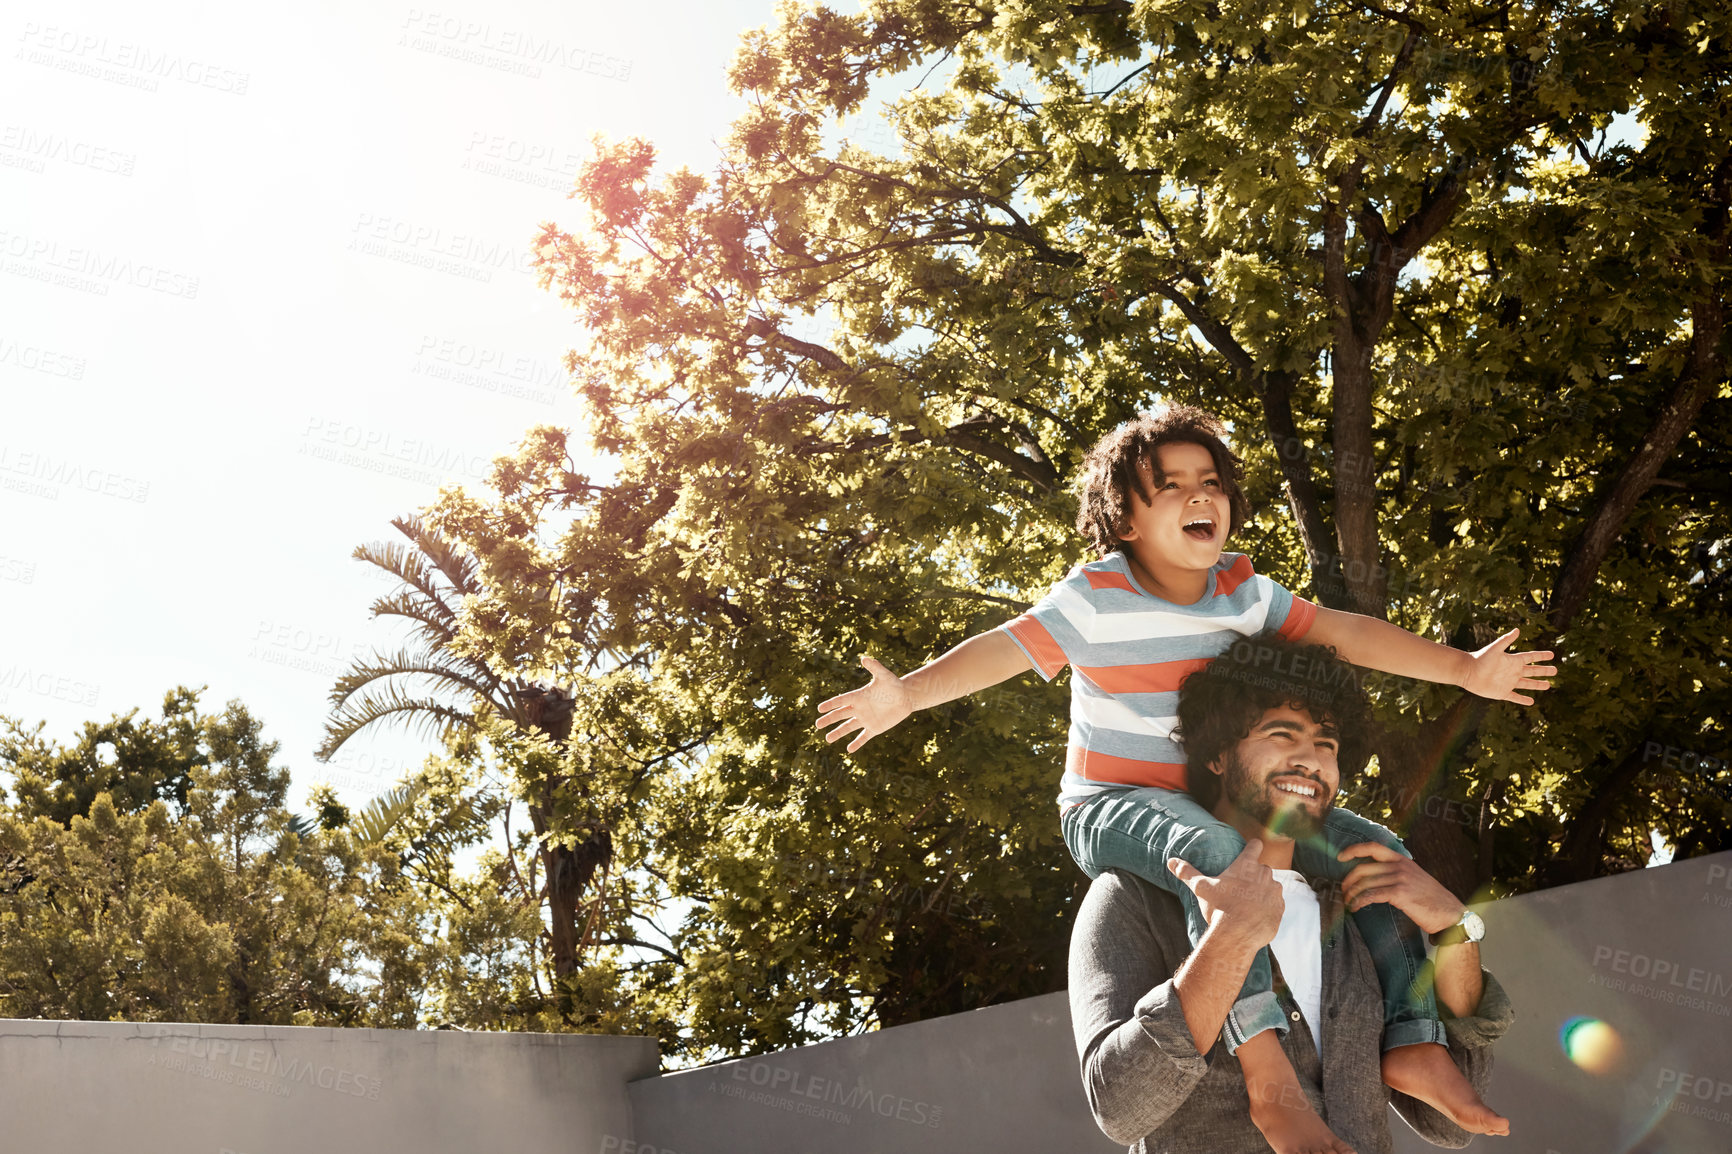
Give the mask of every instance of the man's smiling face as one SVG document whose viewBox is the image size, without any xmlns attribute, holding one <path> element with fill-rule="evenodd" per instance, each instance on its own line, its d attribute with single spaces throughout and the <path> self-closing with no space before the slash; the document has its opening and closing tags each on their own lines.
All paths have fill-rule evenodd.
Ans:
<svg viewBox="0 0 1732 1154">
<path fill-rule="evenodd" d="M 1145 467 L 1145 480 L 1152 492 L 1152 500 L 1144 500 L 1142 494 L 1133 492 L 1125 523 L 1118 536 L 1145 567 L 1174 566 L 1183 569 L 1207 569 L 1218 561 L 1231 523 L 1231 503 L 1209 450 L 1194 443 L 1171 443 L 1157 447 L 1159 472 Z"/>
<path fill-rule="evenodd" d="M 1339 788 L 1338 738 L 1331 722 L 1318 722 L 1308 712 L 1285 705 L 1267 709 L 1238 744 L 1227 752 L 1216 771 L 1222 774 L 1222 797 L 1273 834 L 1296 840 L 1318 834 Z"/>
</svg>

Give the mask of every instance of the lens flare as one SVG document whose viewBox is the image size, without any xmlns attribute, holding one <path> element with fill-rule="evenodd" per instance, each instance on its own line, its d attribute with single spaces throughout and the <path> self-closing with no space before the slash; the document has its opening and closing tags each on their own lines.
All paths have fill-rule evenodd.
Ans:
<svg viewBox="0 0 1732 1154">
<path fill-rule="evenodd" d="M 1617 1030 L 1602 1020 L 1578 1015 L 1566 1021 L 1559 1031 L 1560 1044 L 1566 1056 L 1578 1067 L 1592 1074 L 1603 1076 L 1616 1071 L 1622 1064 L 1624 1057 L 1624 1043 Z"/>
</svg>

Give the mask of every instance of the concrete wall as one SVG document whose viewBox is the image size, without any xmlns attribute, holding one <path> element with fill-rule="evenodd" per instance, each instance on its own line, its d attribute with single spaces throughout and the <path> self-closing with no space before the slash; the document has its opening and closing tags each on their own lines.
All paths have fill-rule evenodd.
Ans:
<svg viewBox="0 0 1732 1154">
<path fill-rule="evenodd" d="M 578 1036 L 0 1020 L 0 1149 L 9 1154 L 389 1154 L 589 1154 L 623 1147 L 632 1137 L 626 1082 L 656 1073 L 657 1047 L 651 1039 Z"/>
<path fill-rule="evenodd" d="M 1483 956 L 1516 1001 L 1518 1024 L 1500 1045 L 1490 1102 L 1513 1120 L 1510 1139 L 1481 1139 L 1474 1145 L 1506 1154 L 1722 1154 L 1732 1153 L 1732 854 L 1719 854 L 1481 906 L 1489 930 Z M 1058 994 L 791 1051 L 638 1081 L 630 1087 L 640 1149 L 619 1154 L 1085 1154 L 1118 1150 L 1095 1129 L 1082 1093 L 1065 997 Z M 1392 1131 L 1401 1154 L 1432 1150 L 1392 1114 Z M 1572 1061 L 1559 1034 L 1572 1023 Z"/>
<path fill-rule="evenodd" d="M 1066 997 L 1062 992 L 785 1052 L 666 1075 L 630 1086 L 638 1139 L 646 1148 L 625 1154 L 967 1154 L 1110 1154 L 1124 1149 L 1107 1140 L 1092 1121 L 1081 1086 Z"/>
<path fill-rule="evenodd" d="M 0 1020 L 0 1151 L 157 1154 L 298 1154 L 357 1151 L 373 1154 L 941 1154 L 1103 1154 L 1118 1149 L 1095 1129 L 1082 1095 L 1064 995 L 1052 995 L 758 1058 L 658 1076 L 656 1045 L 649 1039 Z M 1475 1144 L 1507 1154 L 1725 1154 L 1732 1151 L 1732 857 L 1730 852 L 1488 905 L 1485 958 L 1517 1001 L 1518 1025 L 1500 1046 L 1490 1102 L 1513 1119 L 1513 1137 Z M 1391 1116 L 1400 1152 L 1430 1150 Z"/>
<path fill-rule="evenodd" d="M 1722 1154 L 1732 1153 L 1732 853 L 1722 853 L 1509 899 L 1482 909 L 1488 928 L 1481 955 L 1516 1001 L 1517 1024 L 1499 1046 L 1491 1104 L 1512 1119 L 1512 1136 L 1484 1143 L 1502 1154 Z M 1402 1154 L 1433 1149 L 1406 1131 Z"/>
</svg>

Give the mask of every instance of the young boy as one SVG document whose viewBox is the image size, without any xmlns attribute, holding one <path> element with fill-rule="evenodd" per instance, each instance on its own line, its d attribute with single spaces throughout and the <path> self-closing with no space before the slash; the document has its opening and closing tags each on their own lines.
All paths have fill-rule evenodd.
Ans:
<svg viewBox="0 0 1732 1154">
<path fill-rule="evenodd" d="M 1069 664 L 1073 667 L 1070 743 L 1059 798 L 1065 842 L 1085 874 L 1122 867 L 1174 893 L 1186 905 L 1193 942 L 1207 927 L 1193 894 L 1167 871 L 1173 857 L 1215 876 L 1244 846 L 1240 837 L 1185 795 L 1185 758 L 1175 741 L 1177 689 L 1185 676 L 1263 629 L 1333 647 L 1346 660 L 1385 672 L 1460 686 L 1484 697 L 1532 704 L 1520 691 L 1547 688 L 1549 652 L 1509 653 L 1515 630 L 1472 655 L 1433 643 L 1381 620 L 1315 606 L 1253 571 L 1248 557 L 1221 551 L 1244 517 L 1239 460 L 1227 446 L 1219 419 L 1195 408 L 1176 407 L 1120 426 L 1092 449 L 1084 464 L 1084 491 L 1077 524 L 1102 557 L 1076 568 L 1027 614 L 963 643 L 905 678 L 862 656 L 872 683 L 822 702 L 818 722 L 830 743 L 854 733 L 850 753 L 918 710 L 978 691 L 1032 668 L 1048 681 Z M 1438 1108 L 1472 1133 L 1508 1133 L 1508 1122 L 1485 1105 L 1449 1059 L 1433 996 L 1420 978 L 1426 947 L 1417 930 L 1373 891 L 1355 899 L 1354 920 L 1376 960 L 1387 1003 L 1383 1069 L 1385 1083 Z M 1258 956 L 1226 1026 L 1228 1046 L 1239 1058 L 1252 1093 L 1251 1116 L 1277 1154 L 1345 1149 L 1308 1104 L 1275 1033 L 1289 1028 L 1276 1007 L 1267 950 Z M 1367 841 L 1409 854 L 1389 830 L 1337 808 L 1326 829 L 1328 853 L 1311 848 L 1305 864 L 1313 875 L 1342 880 Z"/>
</svg>

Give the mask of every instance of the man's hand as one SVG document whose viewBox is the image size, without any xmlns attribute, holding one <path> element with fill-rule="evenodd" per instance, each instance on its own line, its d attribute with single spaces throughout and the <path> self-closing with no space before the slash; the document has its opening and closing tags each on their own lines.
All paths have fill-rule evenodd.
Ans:
<svg viewBox="0 0 1732 1154">
<path fill-rule="evenodd" d="M 1508 648 L 1519 636 L 1519 629 L 1513 629 L 1472 654 L 1467 675 L 1462 682 L 1462 687 L 1480 696 L 1495 700 L 1505 700 L 1524 705 L 1532 705 L 1534 700 L 1518 690 L 1544 690 L 1550 687 L 1549 679 L 1557 673 L 1555 666 L 1536 664 L 1552 660 L 1553 651 L 1507 652 Z"/>
<path fill-rule="evenodd" d="M 1466 907 L 1454 895 L 1410 859 L 1378 842 L 1364 842 L 1343 849 L 1339 859 L 1372 858 L 1371 862 L 1358 865 L 1349 872 L 1342 885 L 1349 911 L 1357 911 L 1374 902 L 1385 902 L 1404 912 L 1422 932 L 1433 935 L 1458 923 Z M 1475 1015 L 1484 991 L 1478 943 L 1461 942 L 1438 948 L 1435 960 L 1435 993 L 1439 1007 L 1457 1018 Z"/>
<path fill-rule="evenodd" d="M 1434 934 L 1457 924 L 1466 908 L 1459 899 L 1411 859 L 1380 843 L 1368 841 L 1347 847 L 1340 852 L 1337 859 L 1370 858 L 1374 860 L 1354 867 L 1341 883 L 1348 910 L 1355 912 L 1370 904 L 1381 902 L 1389 904 L 1402 911 L 1426 934 Z"/>
<path fill-rule="evenodd" d="M 828 699 L 818 705 L 821 715 L 815 724 L 818 729 L 830 728 L 824 739 L 831 744 L 851 733 L 860 731 L 846 749 L 853 753 L 868 741 L 898 724 L 913 712 L 912 695 L 899 677 L 873 658 L 861 656 L 861 663 L 872 675 L 871 683 L 863 687 Z"/>
<path fill-rule="evenodd" d="M 1169 871 L 1193 892 L 1212 930 L 1232 934 L 1253 949 L 1260 949 L 1271 941 L 1279 929 L 1285 905 L 1281 886 L 1270 869 L 1258 860 L 1263 846 L 1259 839 L 1251 839 L 1241 853 L 1218 878 L 1212 878 L 1178 858 L 1169 858 Z"/>
</svg>

